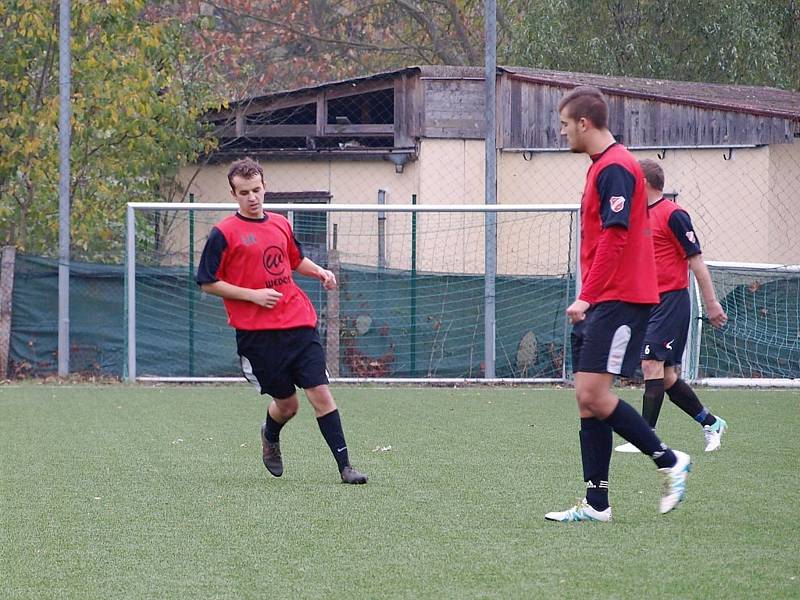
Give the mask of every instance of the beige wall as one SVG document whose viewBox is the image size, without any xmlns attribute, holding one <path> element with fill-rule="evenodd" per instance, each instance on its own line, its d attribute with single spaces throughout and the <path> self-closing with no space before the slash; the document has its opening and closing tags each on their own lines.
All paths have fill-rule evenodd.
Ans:
<svg viewBox="0 0 800 600">
<path fill-rule="evenodd" d="M 800 143 L 748 149 L 735 149 L 729 161 L 723 149 L 667 150 L 662 160 L 655 151 L 635 151 L 636 157 L 659 159 L 666 173 L 666 190 L 678 192 L 678 201 L 690 212 L 707 260 L 800 264 L 798 193 L 800 189 Z M 396 173 L 392 163 L 359 161 L 313 162 L 266 161 L 262 162 L 270 191 L 328 191 L 336 204 L 376 204 L 378 189 L 386 190 L 386 204 L 409 204 L 414 193 L 419 204 L 482 204 L 484 200 L 484 143 L 478 140 L 425 140 L 420 145 L 419 160 L 406 164 L 403 173 Z M 502 204 L 575 204 L 579 202 L 589 158 L 567 152 L 540 152 L 533 155 L 502 151 L 498 155 L 498 202 Z M 511 213 L 498 215 L 498 272 L 516 274 L 557 274 L 566 271 L 566 258 L 573 245 L 569 215 L 525 215 Z M 417 269 L 421 271 L 482 273 L 484 264 L 484 214 L 420 214 L 417 218 Z M 378 253 L 377 214 L 331 213 L 329 220 L 329 247 L 335 224 L 342 262 L 375 266 Z M 411 265 L 410 213 L 387 213 L 385 243 L 388 268 L 409 269 Z M 230 202 L 224 164 L 204 168 L 188 186 L 198 202 Z M 196 249 L 200 250 L 211 223 L 203 224 L 200 219 L 196 228 Z M 187 185 L 193 171 L 186 169 L 182 174 Z M 214 221 L 225 215 L 215 213 L 205 218 Z"/>
<path fill-rule="evenodd" d="M 678 192 L 677 201 L 690 213 L 707 259 L 721 261 L 800 264 L 800 243 L 795 232 L 800 231 L 800 217 L 796 208 L 800 194 L 800 143 L 756 148 L 734 149 L 729 160 L 726 149 L 667 150 L 662 160 L 658 158 L 659 151 L 634 151 L 635 157 L 657 159 L 664 169 L 666 178 L 665 191 Z M 498 168 L 499 194 L 502 202 L 578 202 L 589 163 L 587 156 L 564 153 L 536 153 L 532 157 L 518 153 L 502 153 Z"/>
<path fill-rule="evenodd" d="M 769 248 L 769 147 L 746 149 L 735 149 L 729 161 L 724 150 L 718 149 L 679 151 L 668 150 L 661 163 L 665 172 L 667 189 L 678 193 L 677 200 L 691 216 L 706 259 L 711 260 L 753 262 L 773 262 Z M 656 152 L 636 152 L 640 158 L 656 158 Z"/>
<path fill-rule="evenodd" d="M 769 204 L 767 208 L 769 212 L 769 252 L 770 262 L 795 265 L 800 264 L 800 206 L 800 142 L 790 145 L 776 145 L 770 147 L 769 174 L 770 172 Z"/>
</svg>

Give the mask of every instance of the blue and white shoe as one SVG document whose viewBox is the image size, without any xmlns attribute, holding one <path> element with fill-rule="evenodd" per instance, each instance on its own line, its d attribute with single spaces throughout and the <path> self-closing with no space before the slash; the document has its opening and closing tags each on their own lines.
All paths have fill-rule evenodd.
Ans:
<svg viewBox="0 0 800 600">
<path fill-rule="evenodd" d="M 727 429 L 727 422 L 717 415 L 715 424 L 703 426 L 703 431 L 706 443 L 705 452 L 711 452 L 717 450 L 721 447 L 721 438 Z"/>
<path fill-rule="evenodd" d="M 545 519 L 550 521 L 563 522 L 595 521 L 602 522 L 608 522 L 612 520 L 611 508 L 609 507 L 602 511 L 598 511 L 588 504 L 587 500 L 584 497 L 577 505 L 567 510 L 563 511 L 550 512 L 545 515 Z"/>
<path fill-rule="evenodd" d="M 686 481 L 692 466 L 690 455 L 674 449 L 673 451 L 677 459 L 675 465 L 668 468 L 659 468 L 658 471 L 663 478 L 661 499 L 660 504 L 660 513 L 664 514 L 675 508 L 684 498 L 686 490 Z"/>
</svg>

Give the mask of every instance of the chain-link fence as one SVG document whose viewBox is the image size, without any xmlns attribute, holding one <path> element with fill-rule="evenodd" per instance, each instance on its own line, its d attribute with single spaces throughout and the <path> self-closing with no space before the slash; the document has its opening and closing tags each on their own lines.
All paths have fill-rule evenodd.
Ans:
<svg viewBox="0 0 800 600">
<path fill-rule="evenodd" d="M 694 328 L 692 377 L 799 377 L 798 291 L 800 248 L 797 203 L 800 186 L 800 143 L 795 143 L 800 118 L 765 105 L 748 113 L 746 107 L 714 105 L 696 84 L 684 99 L 619 95 L 612 103 L 611 128 L 641 158 L 657 159 L 666 171 L 666 193 L 690 213 L 722 302 L 732 318 L 723 331 Z M 180 171 L 185 202 L 232 202 L 226 174 L 231 160 L 250 155 L 263 165 L 270 203 L 304 203 L 418 205 L 484 204 L 485 169 L 483 83 L 479 68 L 409 69 L 251 99 L 210 117 L 221 141 L 219 150 L 201 163 Z M 453 215 L 436 238 L 411 240 L 410 221 L 385 220 L 383 250 L 375 236 L 354 272 L 342 261 L 343 281 L 359 282 L 359 292 L 352 292 L 353 309 L 338 326 L 340 357 L 333 369 L 352 376 L 482 376 L 481 347 L 447 333 L 449 308 L 442 310 L 441 295 L 454 294 L 459 308 L 472 307 L 467 319 L 481 320 L 485 236 L 472 214 Z M 498 77 L 497 200 L 499 204 L 578 204 L 590 159 L 568 151 L 560 137 L 556 105 L 565 88 L 549 81 L 516 81 Z M 506 323 L 497 358 L 508 376 L 550 376 L 565 364 L 564 344 L 535 330 L 534 322 L 561 322 L 569 296 L 562 293 L 547 307 L 532 308 L 529 296 L 546 294 L 545 290 L 508 287 Z M 497 278 L 574 277 L 574 272 L 553 265 L 574 250 L 569 228 L 532 226 L 526 231 L 539 252 L 534 268 L 524 258 L 532 246 L 515 244 L 499 228 L 497 242 Z M 212 222 L 179 225 L 155 221 L 141 227 L 149 235 L 150 269 L 164 268 L 164 281 L 154 274 L 153 297 L 170 287 L 171 269 L 180 274 L 180 288 L 194 288 L 188 281 Z M 409 278 L 413 255 L 418 276 L 436 276 L 442 287 L 425 288 L 431 303 L 417 327 L 439 327 L 416 337 L 427 341 L 412 364 L 409 349 L 399 352 L 384 328 L 387 311 L 398 310 L 384 294 L 393 284 L 397 298 L 408 298 L 411 285 L 424 286 L 422 279 Z M 299 211 L 293 215 L 295 230 L 310 258 L 326 266 L 348 237 L 335 216 Z M 12 357 L 20 364 L 34 364 L 25 352 L 35 329 L 16 311 Z M 100 291 L 84 300 L 94 315 L 115 313 L 108 331 L 122 332 L 118 306 L 102 308 L 110 299 Z M 173 307 L 176 297 L 194 295 L 196 307 L 221 303 L 194 290 L 163 298 L 164 312 L 178 321 L 189 315 Z M 223 322 L 202 319 L 194 335 L 209 326 L 232 366 L 235 356 Z M 461 359 L 433 361 L 445 334 L 464 351 Z M 179 370 L 201 374 L 207 361 L 198 355 Z M 114 360 L 102 368 L 121 375 L 123 362 Z M 72 316 L 73 338 L 80 340 L 80 317 Z M 320 310 L 326 311 L 326 300 L 309 288 Z M 368 229 L 376 236 L 379 222 L 373 213 Z M 398 336 L 411 336 L 407 315 Z M 153 361 L 159 362 L 159 344 L 153 344 Z M 27 274 L 17 280 L 23 290 Z M 405 235 L 402 249 L 394 242 Z M 383 268 L 385 278 L 373 277 Z"/>
</svg>

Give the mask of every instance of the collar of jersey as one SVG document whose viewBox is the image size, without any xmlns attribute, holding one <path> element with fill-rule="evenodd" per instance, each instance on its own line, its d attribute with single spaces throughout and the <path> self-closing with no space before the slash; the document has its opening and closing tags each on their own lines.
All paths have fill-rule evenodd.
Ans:
<svg viewBox="0 0 800 600">
<path fill-rule="evenodd" d="M 265 212 L 262 218 L 252 218 L 246 217 L 242 215 L 237 211 L 235 214 L 236 217 L 244 221 L 249 222 L 263 222 L 267 220 L 268 216 Z"/>
<path fill-rule="evenodd" d="M 610 149 L 619 144 L 620 143 L 615 141 L 605 149 L 599 153 L 598 153 L 594 155 L 590 155 L 591 161 L 595 162 L 601 157 Z"/>
</svg>

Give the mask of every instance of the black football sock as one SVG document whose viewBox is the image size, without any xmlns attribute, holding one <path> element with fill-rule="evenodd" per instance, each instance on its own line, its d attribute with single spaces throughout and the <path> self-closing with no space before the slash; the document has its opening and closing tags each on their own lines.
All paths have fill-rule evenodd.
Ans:
<svg viewBox="0 0 800 600">
<path fill-rule="evenodd" d="M 706 410 L 693 390 L 684 380 L 678 379 L 666 392 L 672 402 L 691 417 L 696 420 L 702 425 L 710 425 L 716 422 L 715 416 Z"/>
<path fill-rule="evenodd" d="M 269 412 L 267 412 L 266 425 L 265 432 L 265 436 L 268 441 L 274 443 L 279 441 L 279 434 L 285 423 L 280 423 L 276 421 L 270 416 Z"/>
<path fill-rule="evenodd" d="M 317 419 L 320 430 L 332 453 L 336 461 L 340 472 L 349 464 L 349 460 L 347 448 L 341 424 L 340 416 L 337 409 Z"/>
<path fill-rule="evenodd" d="M 655 429 L 662 405 L 665 391 L 663 378 L 655 379 L 645 380 L 645 388 L 643 396 L 643 402 L 642 415 L 644 419 L 652 429 Z"/>
<path fill-rule="evenodd" d="M 640 414 L 630 405 L 620 398 L 617 407 L 604 421 L 613 428 L 615 432 L 638 448 L 643 453 L 651 457 L 659 468 L 672 467 L 676 461 L 675 455 L 657 436 Z"/>
<path fill-rule="evenodd" d="M 600 420 L 592 417 L 590 418 L 581 418 L 580 442 L 584 479 L 586 483 L 586 500 L 596 510 L 602 511 L 609 507 L 608 494 L 608 484 L 609 468 L 613 443 L 612 427 Z"/>
</svg>

